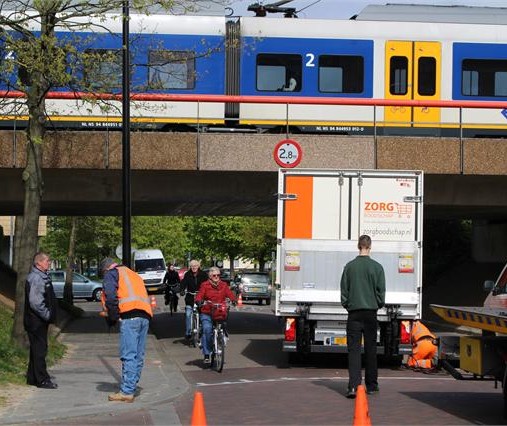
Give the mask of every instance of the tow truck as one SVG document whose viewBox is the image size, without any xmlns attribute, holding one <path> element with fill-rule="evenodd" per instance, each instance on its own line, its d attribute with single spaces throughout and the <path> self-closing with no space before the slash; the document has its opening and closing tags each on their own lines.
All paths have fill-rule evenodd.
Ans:
<svg viewBox="0 0 507 426">
<path fill-rule="evenodd" d="M 439 359 L 440 365 L 445 369 L 455 378 L 459 380 L 467 379 L 478 380 L 490 379 L 495 381 L 495 388 L 500 383 L 503 391 L 504 407 L 504 415 L 507 419 L 507 263 L 495 282 L 490 280 L 485 281 L 484 288 L 488 292 L 483 307 L 430 305 L 433 311 L 444 320 L 455 325 L 469 327 L 475 332 L 459 337 L 459 369 L 455 368 L 444 356 Z"/>
</svg>

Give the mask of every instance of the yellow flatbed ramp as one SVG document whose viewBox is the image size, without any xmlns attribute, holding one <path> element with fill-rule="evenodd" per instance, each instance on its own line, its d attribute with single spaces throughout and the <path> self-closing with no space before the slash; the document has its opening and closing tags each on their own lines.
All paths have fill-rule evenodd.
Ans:
<svg viewBox="0 0 507 426">
<path fill-rule="evenodd" d="M 436 314 L 446 321 L 457 325 L 470 327 L 505 334 L 507 334 L 507 310 L 498 308 L 474 307 L 467 306 L 463 307 L 457 306 L 447 306 L 431 304 L 430 306 Z"/>
</svg>

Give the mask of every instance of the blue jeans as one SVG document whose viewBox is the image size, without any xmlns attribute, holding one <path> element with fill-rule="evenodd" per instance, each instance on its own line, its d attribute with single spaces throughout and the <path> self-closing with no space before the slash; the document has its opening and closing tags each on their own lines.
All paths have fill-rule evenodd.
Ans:
<svg viewBox="0 0 507 426">
<path fill-rule="evenodd" d="M 191 322 L 193 310 L 193 306 L 189 305 L 185 305 L 185 336 L 190 336 L 192 332 Z"/>
<path fill-rule="evenodd" d="M 142 369 L 144 364 L 145 348 L 146 341 L 149 325 L 149 319 L 137 317 L 130 319 L 120 320 L 120 358 L 122 362 L 122 378 L 120 388 L 120 392 L 126 395 L 133 395 L 140 378 Z"/>
<path fill-rule="evenodd" d="M 213 346 L 212 341 L 213 336 L 212 329 L 212 323 L 211 316 L 207 314 L 201 314 L 200 317 L 202 328 L 203 333 L 201 339 L 202 349 L 203 355 L 210 355 L 212 351 Z"/>
</svg>

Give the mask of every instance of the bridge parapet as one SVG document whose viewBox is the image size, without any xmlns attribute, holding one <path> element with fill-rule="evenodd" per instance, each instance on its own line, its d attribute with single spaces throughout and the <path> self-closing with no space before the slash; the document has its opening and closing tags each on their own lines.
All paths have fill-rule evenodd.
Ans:
<svg viewBox="0 0 507 426">
<path fill-rule="evenodd" d="M 466 139 L 427 137 L 379 136 L 375 139 L 371 136 L 309 135 L 288 135 L 302 145 L 303 157 L 299 167 L 314 168 L 406 169 L 421 170 L 428 174 L 507 175 L 507 139 Z M 133 170 L 276 171 L 278 167 L 273 157 L 274 146 L 286 135 L 256 134 L 131 132 L 131 166 Z M 121 133 L 108 131 L 60 131 L 49 132 L 44 151 L 44 169 L 81 169 L 120 170 L 122 166 Z M 26 156 L 24 131 L 0 131 L 0 168 L 23 168 Z"/>
</svg>

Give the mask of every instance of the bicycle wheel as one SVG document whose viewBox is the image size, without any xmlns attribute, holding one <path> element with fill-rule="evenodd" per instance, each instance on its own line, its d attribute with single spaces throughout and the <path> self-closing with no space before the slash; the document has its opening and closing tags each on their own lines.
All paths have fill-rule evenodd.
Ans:
<svg viewBox="0 0 507 426">
<path fill-rule="evenodd" d="M 170 293 L 169 291 L 169 302 L 170 314 L 172 317 L 174 308 L 174 304 L 173 300 L 174 296 L 171 291 Z"/>
<path fill-rule="evenodd" d="M 223 370 L 225 354 L 225 346 L 223 330 L 220 329 L 216 334 L 216 338 L 214 344 L 214 350 L 212 356 L 212 366 L 217 372 L 221 372 Z"/>
<path fill-rule="evenodd" d="M 192 333 L 191 338 L 191 343 L 193 347 L 198 347 L 199 345 L 199 340 L 200 338 L 199 333 L 199 319 L 197 314 L 193 313 L 192 315 L 191 324 L 191 329 Z"/>
</svg>

